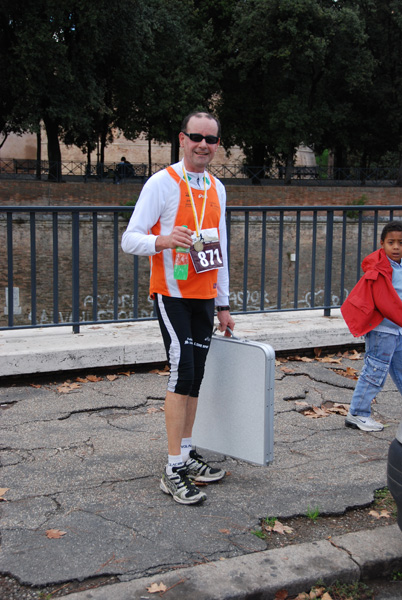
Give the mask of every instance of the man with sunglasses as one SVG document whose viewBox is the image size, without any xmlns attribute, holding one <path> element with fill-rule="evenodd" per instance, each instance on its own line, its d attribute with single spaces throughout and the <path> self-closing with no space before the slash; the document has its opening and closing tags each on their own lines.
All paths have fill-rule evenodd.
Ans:
<svg viewBox="0 0 402 600">
<path fill-rule="evenodd" d="M 170 368 L 170 373 L 165 401 L 165 418 L 168 446 L 168 462 L 163 472 L 160 488 L 177 502 L 183 504 L 196 504 L 206 500 L 206 494 L 195 486 L 196 482 L 210 483 L 224 479 L 225 470 L 209 466 L 192 447 L 192 431 L 196 414 L 199 391 L 212 335 L 215 307 L 219 323 L 219 330 L 229 335 L 234 326 L 229 307 L 229 281 L 227 261 L 227 239 L 225 215 L 226 193 L 221 182 L 207 173 L 206 168 L 215 155 L 220 139 L 220 123 L 210 112 L 191 112 L 183 121 L 179 138 L 183 154 L 181 161 L 153 175 L 144 186 L 122 240 L 122 248 L 127 253 L 149 256 L 151 265 L 150 294 L 154 301 Z M 189 250 L 191 258 L 189 263 L 187 280 L 174 279 L 174 262 L 178 246 Z"/>
</svg>

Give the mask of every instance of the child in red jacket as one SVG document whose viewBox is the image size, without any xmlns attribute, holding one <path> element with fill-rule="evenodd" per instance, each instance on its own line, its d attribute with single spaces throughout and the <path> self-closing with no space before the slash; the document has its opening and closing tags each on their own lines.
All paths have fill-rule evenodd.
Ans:
<svg viewBox="0 0 402 600">
<path fill-rule="evenodd" d="M 392 221 L 385 226 L 381 234 L 381 248 L 368 256 L 362 261 L 363 276 L 352 290 L 340 309 L 352 334 L 357 337 L 364 335 L 366 347 L 365 362 L 354 392 L 348 413 L 344 425 L 366 431 L 382 431 L 383 425 L 371 418 L 371 402 L 384 386 L 386 377 L 389 372 L 399 391 L 402 395 L 402 267 L 401 263 L 402 253 L 402 221 Z"/>
</svg>

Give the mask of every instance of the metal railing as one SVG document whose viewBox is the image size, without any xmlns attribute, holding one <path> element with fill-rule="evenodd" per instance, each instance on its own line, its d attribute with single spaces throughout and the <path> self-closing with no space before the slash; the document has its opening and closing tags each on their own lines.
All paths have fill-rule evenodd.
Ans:
<svg viewBox="0 0 402 600">
<path fill-rule="evenodd" d="M 148 298 L 149 262 L 147 257 L 134 257 L 123 253 L 120 247 L 121 236 L 126 227 L 132 208 L 128 207 L 0 207 L 0 246 L 2 250 L 0 277 L 3 284 L 4 311 L 0 316 L 0 330 L 44 327 L 69 326 L 77 333 L 81 325 L 94 325 L 98 323 L 120 323 L 154 318 L 153 305 Z M 334 308 L 338 308 L 361 275 L 360 263 L 363 257 L 377 248 L 383 224 L 390 219 L 402 219 L 402 207 L 394 206 L 227 207 L 228 252 L 231 286 L 230 300 L 233 313 L 270 312 L 319 309 L 328 317 Z"/>
<path fill-rule="evenodd" d="M 39 181 L 44 180 L 56 182 L 61 181 L 99 181 L 109 183 L 116 182 L 116 175 L 118 163 L 114 162 L 91 164 L 85 162 L 71 161 L 54 162 L 12 158 L 8 159 L 0 159 L 0 179 L 11 179 Z M 372 167 L 368 168 L 354 167 L 294 166 L 288 171 L 292 182 L 299 184 L 305 183 L 319 185 L 396 185 L 399 173 L 399 167 Z M 274 183 L 285 183 L 286 168 L 282 165 L 272 166 L 250 166 L 242 163 L 228 164 L 216 164 L 212 163 L 209 167 L 210 172 L 217 177 L 227 182 L 234 181 L 239 184 L 253 184 L 268 185 Z M 160 163 L 152 163 L 150 168 L 146 163 L 132 163 L 123 178 L 126 183 L 142 183 L 153 174 L 167 166 Z"/>
</svg>

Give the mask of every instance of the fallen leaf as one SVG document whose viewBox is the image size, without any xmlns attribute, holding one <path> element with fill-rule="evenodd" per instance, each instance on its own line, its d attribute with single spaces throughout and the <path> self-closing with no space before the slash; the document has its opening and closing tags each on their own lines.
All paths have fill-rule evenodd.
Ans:
<svg viewBox="0 0 402 600">
<path fill-rule="evenodd" d="M 9 488 L 0 488 L 0 501 L 5 501 L 5 498 L 3 497 L 6 492 L 9 491 Z"/>
<path fill-rule="evenodd" d="M 314 362 L 315 360 L 315 359 L 307 357 L 305 357 L 295 356 L 293 360 L 297 361 L 306 362 Z"/>
<path fill-rule="evenodd" d="M 340 369 L 333 369 L 334 372 L 345 377 L 356 380 L 358 379 L 357 373 L 359 372 L 357 370 L 351 367 L 347 367 L 346 370 Z"/>
<path fill-rule="evenodd" d="M 322 408 L 320 408 L 316 406 L 313 406 L 308 409 L 301 411 L 306 417 L 311 418 L 322 418 L 327 417 L 331 414 L 330 413 L 327 409 L 320 407 Z"/>
<path fill-rule="evenodd" d="M 321 598 L 323 600 L 333 600 L 333 597 L 327 592 L 325 592 Z"/>
<path fill-rule="evenodd" d="M 293 529 L 287 526 L 282 524 L 279 520 L 275 519 L 274 525 L 269 525 L 265 523 L 263 526 L 266 531 L 269 532 L 274 532 L 282 534 L 288 533 L 292 533 Z M 198 484 L 200 482 L 197 482 L 197 486 Z"/>
<path fill-rule="evenodd" d="M 283 371 L 285 373 L 291 374 L 295 372 L 294 370 L 287 367 L 281 367 L 281 371 Z"/>
<path fill-rule="evenodd" d="M 32 383 L 28 385 L 32 386 L 30 387 L 36 388 L 38 388 L 36 389 L 43 387 L 39 384 L 34 384 Z"/>
<path fill-rule="evenodd" d="M 295 405 L 300 406 L 309 406 L 307 402 L 305 401 L 295 401 Z"/>
<path fill-rule="evenodd" d="M 362 357 L 361 353 L 358 352 L 354 349 L 352 353 L 347 355 L 347 359 L 348 358 L 351 360 L 360 360 Z M 346 352 L 345 354 L 347 354 Z"/>
<path fill-rule="evenodd" d="M 147 413 L 151 414 L 153 413 L 160 412 L 164 409 L 160 408 L 154 407 L 150 407 L 147 409 Z"/>
<path fill-rule="evenodd" d="M 335 363 L 339 364 L 342 362 L 342 358 L 334 358 L 334 355 L 330 356 L 328 356 L 321 358 L 317 357 L 317 361 L 325 363 Z"/>
<path fill-rule="evenodd" d="M 333 403 L 335 404 L 331 407 L 326 407 L 326 409 L 330 412 L 338 414 L 345 416 L 348 414 L 349 406 L 349 405 L 342 404 L 338 403 Z"/>
<path fill-rule="evenodd" d="M 320 348 L 314 348 L 314 353 L 316 357 L 317 357 L 321 356 L 322 350 L 322 348 L 318 347 Z"/>
<path fill-rule="evenodd" d="M 88 381 L 93 382 L 97 382 L 102 381 L 102 377 L 101 377 L 94 375 L 88 375 L 87 377 Z"/>
<path fill-rule="evenodd" d="M 293 529 L 288 526 L 282 524 L 280 521 L 276 520 L 276 521 L 273 527 L 272 526 L 272 531 L 274 531 L 277 533 L 283 534 L 288 533 L 292 533 L 293 531 Z"/>
<path fill-rule="evenodd" d="M 65 531 L 61 531 L 57 529 L 50 529 L 46 531 L 46 536 L 50 539 L 58 539 L 65 535 L 66 533 Z"/>
<path fill-rule="evenodd" d="M 325 592 L 325 588 L 323 587 L 319 587 L 317 588 L 313 588 L 314 593 L 315 593 L 317 598 L 322 597 Z"/>
<path fill-rule="evenodd" d="M 351 367 L 347 367 L 346 372 L 347 376 L 353 379 L 358 379 L 357 373 L 359 372 L 355 369 Z"/>
<path fill-rule="evenodd" d="M 119 377 L 116 375 L 107 375 L 106 378 L 107 380 L 112 381 L 116 380 Z"/>
<path fill-rule="evenodd" d="M 230 530 L 226 529 L 219 529 L 219 532 L 222 533 L 226 534 L 230 534 Z M 198 486 L 198 481 L 197 484 Z"/>
<path fill-rule="evenodd" d="M 288 597 L 288 591 L 284 589 L 280 589 L 282 590 L 278 590 L 275 595 L 274 600 L 286 600 Z"/>
<path fill-rule="evenodd" d="M 153 593 L 164 592 L 167 590 L 167 586 L 161 582 L 160 584 L 154 583 L 153 583 L 148 587 L 146 588 L 149 593 Z"/>
<path fill-rule="evenodd" d="M 384 518 L 390 518 L 390 515 L 388 511 L 386 510 L 381 510 L 380 514 L 379 512 L 375 510 L 371 510 L 369 513 L 369 514 L 377 519 Z"/>
<path fill-rule="evenodd" d="M 74 383 L 66 382 L 64 383 L 56 389 L 60 393 L 68 393 L 72 391 L 81 387 L 78 383 Z"/>
<path fill-rule="evenodd" d="M 84 383 L 88 382 L 88 379 L 86 378 L 77 377 L 76 380 L 77 382 Z"/>
<path fill-rule="evenodd" d="M 130 376 L 130 371 L 126 371 L 128 372 L 119 372 L 118 375 L 124 375 L 128 377 Z"/>
</svg>

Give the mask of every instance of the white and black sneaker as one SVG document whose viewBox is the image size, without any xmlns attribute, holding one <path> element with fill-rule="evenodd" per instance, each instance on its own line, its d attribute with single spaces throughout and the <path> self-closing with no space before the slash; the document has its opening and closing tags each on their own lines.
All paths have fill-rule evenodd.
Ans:
<svg viewBox="0 0 402 600">
<path fill-rule="evenodd" d="M 189 459 L 186 461 L 185 466 L 187 473 L 187 477 L 195 481 L 210 483 L 223 479 L 226 474 L 226 471 L 216 468 L 210 467 L 194 449 L 190 451 Z"/>
<path fill-rule="evenodd" d="M 384 428 L 384 426 L 370 417 L 368 417 L 357 415 L 352 415 L 349 411 L 345 419 L 345 425 L 349 427 L 357 428 L 363 431 L 370 432 L 382 431 Z"/>
<path fill-rule="evenodd" d="M 200 491 L 192 481 L 188 477 L 186 465 L 182 467 L 172 467 L 172 473 L 170 476 L 165 470 L 162 476 L 160 484 L 160 489 L 167 494 L 171 494 L 175 501 L 181 504 L 197 504 L 204 501 L 207 497 L 205 493 Z"/>
</svg>

